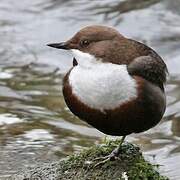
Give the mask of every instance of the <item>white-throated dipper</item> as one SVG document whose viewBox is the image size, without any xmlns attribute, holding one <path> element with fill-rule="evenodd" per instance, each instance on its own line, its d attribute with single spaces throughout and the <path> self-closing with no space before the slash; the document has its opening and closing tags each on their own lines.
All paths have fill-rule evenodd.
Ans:
<svg viewBox="0 0 180 180">
<path fill-rule="evenodd" d="M 85 27 L 78 32 L 68 41 L 60 43 L 48 44 L 48 46 L 60 49 L 69 50 L 73 53 L 74 57 L 73 62 L 73 66 L 65 76 L 63 83 L 63 93 L 65 101 L 71 112 L 105 134 L 119 136 L 123 136 L 122 143 L 126 135 L 142 132 L 151 128 L 157 124 L 161 119 L 165 111 L 166 105 L 166 99 L 164 91 L 164 84 L 166 80 L 166 75 L 167 69 L 166 65 L 160 56 L 151 48 L 141 43 L 131 39 L 126 38 L 113 28 L 105 26 L 94 25 Z M 107 158 L 105 161 L 114 159 L 120 152 L 121 143 Z"/>
</svg>

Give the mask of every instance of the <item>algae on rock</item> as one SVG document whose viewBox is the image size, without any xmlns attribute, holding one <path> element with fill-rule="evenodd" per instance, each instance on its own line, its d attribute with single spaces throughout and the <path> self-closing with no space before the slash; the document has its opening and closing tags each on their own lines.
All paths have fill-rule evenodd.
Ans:
<svg viewBox="0 0 180 180">
<path fill-rule="evenodd" d="M 61 161 L 44 165 L 39 165 L 35 167 L 24 170 L 13 176 L 11 179 L 16 180 L 67 180 L 125 180 L 168 180 L 168 178 L 160 175 L 157 170 L 158 166 L 157 165 L 153 165 L 146 161 L 143 157 L 141 152 L 140 152 L 138 147 L 129 143 L 123 143 L 121 150 L 121 153 L 118 158 L 114 161 L 109 161 L 99 166 L 95 166 L 98 162 L 94 160 L 98 157 L 105 156 L 109 154 L 120 142 L 120 140 L 111 141 L 107 140 L 104 144 L 96 145 L 77 154 L 70 156 L 66 159 Z"/>
</svg>

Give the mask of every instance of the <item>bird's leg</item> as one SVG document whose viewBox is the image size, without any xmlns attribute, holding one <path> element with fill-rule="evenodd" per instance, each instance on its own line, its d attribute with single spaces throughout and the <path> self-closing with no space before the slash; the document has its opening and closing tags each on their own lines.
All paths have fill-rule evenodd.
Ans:
<svg viewBox="0 0 180 180">
<path fill-rule="evenodd" d="M 96 158 L 95 160 L 100 160 L 100 159 L 104 160 L 100 162 L 95 165 L 95 167 L 96 167 L 105 163 L 110 160 L 110 161 L 114 161 L 117 157 L 118 159 L 118 156 L 120 153 L 121 148 L 122 144 L 124 141 L 126 136 L 123 136 L 120 143 L 118 147 L 113 150 L 108 156 Z"/>
</svg>

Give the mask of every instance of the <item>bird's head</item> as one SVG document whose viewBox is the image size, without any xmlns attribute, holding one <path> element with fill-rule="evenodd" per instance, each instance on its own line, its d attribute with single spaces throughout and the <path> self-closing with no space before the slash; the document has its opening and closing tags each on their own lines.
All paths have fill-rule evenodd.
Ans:
<svg viewBox="0 0 180 180">
<path fill-rule="evenodd" d="M 83 64 L 88 62 L 86 61 L 93 62 L 97 62 L 102 61 L 108 57 L 108 54 L 113 54 L 112 50 L 116 48 L 119 44 L 120 42 L 125 40 L 127 38 L 125 38 L 116 30 L 110 27 L 97 25 L 92 25 L 94 26 L 88 26 L 82 29 L 78 32 L 70 39 L 65 42 L 48 44 L 48 46 L 59 49 L 67 50 L 71 51 L 76 60 L 77 60 L 78 64 Z"/>
</svg>

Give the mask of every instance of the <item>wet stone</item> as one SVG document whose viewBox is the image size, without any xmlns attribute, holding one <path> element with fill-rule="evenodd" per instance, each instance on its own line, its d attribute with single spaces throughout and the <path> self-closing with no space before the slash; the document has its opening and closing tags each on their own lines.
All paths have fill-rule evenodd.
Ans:
<svg viewBox="0 0 180 180">
<path fill-rule="evenodd" d="M 64 160 L 57 162 L 46 164 L 41 164 L 37 165 L 33 168 L 25 169 L 16 174 L 11 177 L 12 180 L 23 180 L 28 179 L 47 180 L 51 179 L 52 180 L 60 180 L 58 179 L 67 180 L 75 180 L 73 179 L 83 180 L 98 179 L 96 180 L 113 179 L 127 179 L 132 180 L 136 179 L 159 180 L 168 180 L 168 178 L 160 175 L 158 171 L 158 165 L 153 165 L 146 161 L 142 155 L 140 151 L 139 147 L 129 143 L 124 143 L 122 146 L 122 151 L 117 160 L 113 161 L 109 161 L 99 166 L 96 166 L 97 162 L 95 158 L 108 155 L 120 142 L 119 140 L 109 141 L 109 140 L 100 145 L 97 145 L 82 151 L 78 154 L 73 155 L 68 157 Z"/>
</svg>

